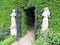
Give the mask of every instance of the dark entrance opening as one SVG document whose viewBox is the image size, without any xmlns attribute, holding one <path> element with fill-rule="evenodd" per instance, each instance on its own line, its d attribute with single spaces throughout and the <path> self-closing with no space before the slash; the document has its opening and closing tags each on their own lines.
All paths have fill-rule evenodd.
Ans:
<svg viewBox="0 0 60 45">
<path fill-rule="evenodd" d="M 33 27 L 34 27 L 35 19 L 35 7 L 29 7 L 29 8 L 25 10 L 27 18 L 26 19 L 28 28 Z"/>
</svg>

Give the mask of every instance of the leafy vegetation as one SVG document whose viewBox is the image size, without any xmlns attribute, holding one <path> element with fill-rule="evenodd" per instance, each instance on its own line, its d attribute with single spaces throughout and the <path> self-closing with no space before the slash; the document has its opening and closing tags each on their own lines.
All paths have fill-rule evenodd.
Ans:
<svg viewBox="0 0 60 45">
<path fill-rule="evenodd" d="M 9 36 L 10 32 L 10 17 L 11 11 L 14 7 L 15 8 L 14 0 L 10 1 L 12 0 L 7 1 L 9 0 L 0 0 L 0 41 L 3 40 L 8 36 Z"/>
<path fill-rule="evenodd" d="M 44 44 L 41 45 L 48 45 L 46 44 L 55 45 L 60 45 L 60 34 L 59 36 L 60 32 L 60 18 L 59 20 L 60 16 L 60 0 L 11 0 L 13 1 L 9 0 L 10 1 L 6 0 L 0 0 L 0 40 L 2 40 L 6 38 L 8 35 L 9 37 L 10 31 L 9 33 L 10 22 L 10 18 L 11 10 L 15 8 L 15 10 L 18 6 L 21 10 L 22 16 L 22 35 L 26 34 L 27 30 L 26 22 L 25 18 L 26 20 L 26 15 L 24 11 L 24 9 L 26 9 L 30 7 L 34 7 L 38 6 L 40 11 L 39 20 L 39 27 L 41 27 L 42 18 L 41 17 L 41 12 L 42 12 L 44 7 L 48 6 L 50 10 L 51 14 L 51 17 L 49 19 L 49 27 L 48 32 L 47 39 L 43 38 L 39 37 L 38 38 L 36 41 L 36 44 L 34 45 L 40 45 L 42 41 Z M 6 27 L 2 29 L 1 27 Z M 40 35 L 39 32 L 38 35 Z M 1 41 L 0 43 L 2 43 Z M 40 31 L 40 28 L 39 29 Z M 3 32 L 3 30 L 4 30 L 4 31 Z M 47 40 L 47 43 L 46 41 Z"/>
<path fill-rule="evenodd" d="M 6 26 L 1 26 L 0 29 L 0 41 L 5 39 L 7 36 L 8 38 L 8 36 L 10 33 L 9 28 L 5 27 Z"/>
<path fill-rule="evenodd" d="M 0 45 L 9 45 L 16 40 L 16 39 L 15 35 L 14 37 L 10 37 L 5 39 L 5 40 L 0 42 Z"/>
</svg>

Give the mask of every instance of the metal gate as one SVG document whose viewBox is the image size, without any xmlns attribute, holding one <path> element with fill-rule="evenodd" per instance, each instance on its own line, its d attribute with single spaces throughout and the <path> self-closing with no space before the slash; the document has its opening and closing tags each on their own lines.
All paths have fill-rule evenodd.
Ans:
<svg viewBox="0 0 60 45">
<path fill-rule="evenodd" d="M 17 33 L 16 38 L 17 36 L 17 41 L 18 41 L 22 34 L 21 25 L 21 12 L 19 8 L 17 8 L 16 11 L 16 21 L 17 29 Z"/>
<path fill-rule="evenodd" d="M 38 20 L 39 10 L 37 6 L 36 5 L 35 12 L 35 24 L 34 33 L 34 37 L 36 40 L 37 37 L 37 33 L 36 35 L 38 28 Z"/>
</svg>

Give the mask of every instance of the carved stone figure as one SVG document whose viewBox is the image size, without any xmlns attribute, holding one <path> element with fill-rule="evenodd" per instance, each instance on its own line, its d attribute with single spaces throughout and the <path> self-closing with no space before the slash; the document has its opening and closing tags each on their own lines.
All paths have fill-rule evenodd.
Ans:
<svg viewBox="0 0 60 45">
<path fill-rule="evenodd" d="M 50 12 L 48 7 L 45 7 L 44 10 L 43 14 L 42 12 L 43 19 L 42 23 L 41 32 L 43 32 L 47 31 L 48 27 L 48 17 L 50 17 Z"/>
<path fill-rule="evenodd" d="M 11 24 L 10 29 L 11 35 L 16 35 L 17 31 L 16 26 L 16 22 L 15 18 L 16 16 L 15 9 L 13 9 L 12 12 L 11 16 L 10 14 L 11 18 Z"/>
</svg>

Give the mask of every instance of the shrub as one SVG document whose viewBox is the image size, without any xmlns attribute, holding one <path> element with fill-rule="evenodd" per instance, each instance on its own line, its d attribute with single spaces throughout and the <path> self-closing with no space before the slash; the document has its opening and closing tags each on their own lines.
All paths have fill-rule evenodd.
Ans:
<svg viewBox="0 0 60 45">
<path fill-rule="evenodd" d="M 15 41 L 16 39 L 15 35 L 14 37 L 9 37 L 5 39 L 5 40 L 0 42 L 0 45 L 9 45 Z"/>
<path fill-rule="evenodd" d="M 4 25 L 0 27 L 0 41 L 4 40 L 8 35 L 9 37 L 10 32 L 9 28 L 4 26 Z"/>
</svg>

